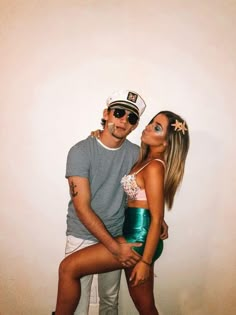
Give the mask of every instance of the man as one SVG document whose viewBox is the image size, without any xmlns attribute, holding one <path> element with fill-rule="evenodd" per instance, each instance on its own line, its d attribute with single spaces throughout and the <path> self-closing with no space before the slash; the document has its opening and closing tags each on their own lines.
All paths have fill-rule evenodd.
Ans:
<svg viewBox="0 0 236 315">
<path fill-rule="evenodd" d="M 138 157 L 139 147 L 126 139 L 129 133 L 133 131 L 137 126 L 140 118 L 145 109 L 146 105 L 144 101 L 138 93 L 131 91 L 122 90 L 114 93 L 107 99 L 107 107 L 103 112 L 103 118 L 102 120 L 104 127 L 99 139 L 91 137 L 79 142 L 70 149 L 67 160 L 66 178 L 68 179 L 70 189 L 71 199 L 68 206 L 67 225 L 67 235 L 66 256 L 74 252 L 99 241 L 126 267 L 134 265 L 140 258 L 132 249 L 133 246 L 138 246 L 138 243 L 125 243 L 119 244 L 113 237 L 121 235 L 124 218 L 125 196 L 120 183 L 121 178 L 128 173 Z M 114 315 L 118 314 L 118 297 L 121 271 L 116 271 L 98 275 L 98 289 L 100 301 L 99 312 L 100 315 L 110 314 Z M 82 295 L 75 314 L 82 315 L 88 315 L 89 299 L 92 281 L 92 276 L 87 276 L 82 278 L 81 284 L 82 288 Z"/>
</svg>

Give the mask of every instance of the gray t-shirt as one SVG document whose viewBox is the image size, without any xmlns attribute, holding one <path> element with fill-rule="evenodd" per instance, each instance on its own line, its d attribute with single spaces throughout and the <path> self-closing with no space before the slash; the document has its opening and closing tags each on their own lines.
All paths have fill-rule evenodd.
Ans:
<svg viewBox="0 0 236 315">
<path fill-rule="evenodd" d="M 124 218 L 124 210 L 126 198 L 120 182 L 122 177 L 128 173 L 133 165 L 137 160 L 139 151 L 139 147 L 126 139 L 120 148 L 116 149 L 111 149 L 104 146 L 98 139 L 89 136 L 88 138 L 79 142 L 72 147 L 68 153 L 66 171 L 66 178 L 73 176 L 78 176 L 88 178 L 89 180 L 91 192 L 91 206 L 94 211 L 101 219 L 110 233 L 114 236 L 121 235 Z M 88 240 L 96 240 L 80 221 L 77 215 L 71 199 L 68 204 L 67 225 L 66 235 L 71 235 Z"/>
</svg>

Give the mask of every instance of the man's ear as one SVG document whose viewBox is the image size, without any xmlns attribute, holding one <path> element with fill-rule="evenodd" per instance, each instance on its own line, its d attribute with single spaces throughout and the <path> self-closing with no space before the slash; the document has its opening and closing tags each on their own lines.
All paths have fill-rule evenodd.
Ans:
<svg viewBox="0 0 236 315">
<path fill-rule="evenodd" d="M 108 120 L 108 113 L 109 113 L 107 108 L 106 107 L 103 111 L 103 118 L 104 120 Z"/>
</svg>

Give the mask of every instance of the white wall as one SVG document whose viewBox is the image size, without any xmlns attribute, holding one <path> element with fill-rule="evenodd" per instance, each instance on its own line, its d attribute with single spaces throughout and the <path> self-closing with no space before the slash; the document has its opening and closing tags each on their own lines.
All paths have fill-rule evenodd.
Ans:
<svg viewBox="0 0 236 315">
<path fill-rule="evenodd" d="M 112 91 L 121 88 L 129 88 L 138 91 L 149 104 L 139 127 L 129 138 L 138 144 L 141 131 L 150 118 L 161 109 L 170 109 L 183 115 L 189 124 L 191 137 L 191 146 L 182 187 L 177 196 L 173 211 L 165 215 L 170 227 L 170 237 L 166 242 L 164 254 L 156 264 L 156 300 L 162 315 L 232 315 L 236 313 L 235 295 L 236 291 L 235 216 L 235 147 L 233 139 L 235 114 L 236 50 L 235 26 L 236 22 L 236 2 L 231 0 L 212 1 L 174 0 L 119 1 L 115 0 L 84 1 L 68 0 L 45 0 L 0 1 L 0 108 L 1 148 L 0 161 L 1 191 L 0 315 L 47 315 L 54 309 L 57 285 L 57 267 L 64 254 L 66 209 L 68 198 L 67 182 L 64 178 L 67 151 L 75 143 L 100 126 L 100 118 L 107 98 Z M 123 280 L 121 296 L 121 315 L 136 314 L 130 301 Z"/>
</svg>

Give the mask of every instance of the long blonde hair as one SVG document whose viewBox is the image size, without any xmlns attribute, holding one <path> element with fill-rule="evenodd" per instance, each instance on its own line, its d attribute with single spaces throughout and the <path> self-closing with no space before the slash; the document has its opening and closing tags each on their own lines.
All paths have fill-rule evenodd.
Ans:
<svg viewBox="0 0 236 315">
<path fill-rule="evenodd" d="M 155 115 L 149 123 L 150 125 L 156 116 L 160 114 L 164 114 L 168 120 L 167 134 L 166 138 L 167 144 L 166 148 L 164 152 L 164 160 L 166 167 L 165 172 L 164 189 L 164 193 L 165 203 L 170 211 L 171 207 L 172 209 L 175 194 L 183 178 L 186 158 L 189 148 L 189 131 L 186 121 L 185 124 L 186 129 L 184 132 L 181 130 L 175 130 L 175 127 L 171 124 L 175 124 L 177 120 L 177 122 L 183 124 L 184 122 L 183 118 L 176 114 L 170 111 L 162 111 Z M 141 146 L 139 158 L 137 163 L 143 162 L 148 156 L 150 150 L 149 146 L 141 142 Z"/>
</svg>

